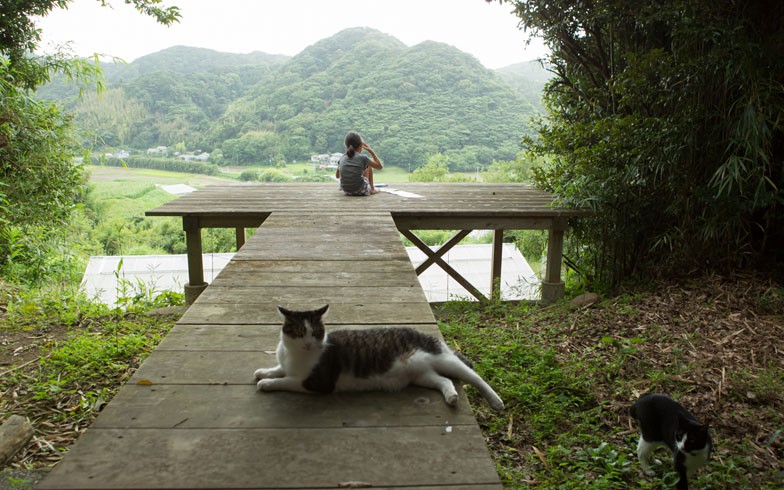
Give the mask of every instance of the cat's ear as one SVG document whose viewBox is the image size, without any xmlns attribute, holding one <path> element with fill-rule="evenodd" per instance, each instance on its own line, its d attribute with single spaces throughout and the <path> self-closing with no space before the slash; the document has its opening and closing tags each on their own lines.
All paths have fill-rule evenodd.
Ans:
<svg viewBox="0 0 784 490">
<path fill-rule="evenodd" d="M 287 309 L 282 306 L 278 305 L 277 309 L 280 315 L 285 318 L 291 316 L 293 312 Z"/>
<path fill-rule="evenodd" d="M 315 315 L 319 317 L 323 317 L 327 311 L 329 307 L 329 304 L 326 304 L 326 305 L 314 311 Z"/>
</svg>

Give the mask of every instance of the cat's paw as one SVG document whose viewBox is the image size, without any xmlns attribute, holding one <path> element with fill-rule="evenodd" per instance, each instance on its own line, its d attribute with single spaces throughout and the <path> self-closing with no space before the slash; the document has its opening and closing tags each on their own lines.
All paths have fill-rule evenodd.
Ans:
<svg viewBox="0 0 784 490">
<path fill-rule="evenodd" d="M 458 393 L 451 393 L 453 394 L 445 395 L 445 400 L 448 405 L 453 407 L 457 405 L 458 399 L 459 398 L 457 394 Z"/>
<path fill-rule="evenodd" d="M 652 467 L 650 463 L 646 464 L 642 461 L 641 460 L 642 465 L 642 469 L 644 473 L 648 476 L 655 476 L 656 472 L 655 471 Z M 653 460 L 654 464 L 660 464 L 662 463 L 658 460 Z"/>
<path fill-rule="evenodd" d="M 254 376 L 256 380 L 259 380 L 271 377 L 271 372 L 272 374 L 273 369 L 265 368 L 260 368 L 262 369 L 258 369 L 254 372 Z"/>
<path fill-rule="evenodd" d="M 272 391 L 272 386 L 273 380 L 269 379 L 262 379 L 256 384 L 258 392 L 259 391 Z"/>
</svg>

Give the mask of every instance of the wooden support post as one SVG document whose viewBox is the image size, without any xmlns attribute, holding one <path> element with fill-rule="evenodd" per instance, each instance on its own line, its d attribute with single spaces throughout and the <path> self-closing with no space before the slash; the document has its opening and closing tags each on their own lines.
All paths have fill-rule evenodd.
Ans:
<svg viewBox="0 0 784 490">
<path fill-rule="evenodd" d="M 236 247 L 237 251 L 245 244 L 246 236 L 244 227 L 238 227 L 235 229 L 236 235 Z"/>
<path fill-rule="evenodd" d="M 502 265 L 503 243 L 504 229 L 494 231 L 493 239 L 492 254 L 491 281 L 491 297 L 494 299 L 501 299 L 501 283 Z"/>
<path fill-rule="evenodd" d="M 201 226 L 198 217 L 183 216 L 183 228 L 186 234 L 186 243 L 188 263 L 189 282 L 184 287 L 185 300 L 187 305 L 193 304 L 196 299 L 207 286 L 207 284 L 204 280 L 202 251 L 201 230 Z"/>
<path fill-rule="evenodd" d="M 549 233 L 547 257 L 545 275 L 542 285 L 541 301 L 545 304 L 550 304 L 555 302 L 564 296 L 564 283 L 561 279 L 561 268 L 563 253 L 564 232 L 566 225 L 565 219 L 554 219 L 552 225 L 549 229 Z"/>
</svg>

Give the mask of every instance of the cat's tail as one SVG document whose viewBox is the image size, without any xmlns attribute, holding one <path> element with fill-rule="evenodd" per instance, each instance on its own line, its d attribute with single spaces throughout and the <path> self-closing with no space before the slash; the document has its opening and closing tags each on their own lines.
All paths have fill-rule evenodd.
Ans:
<svg viewBox="0 0 784 490">
<path fill-rule="evenodd" d="M 474 368 L 473 362 L 460 352 L 456 351 L 453 350 L 452 352 L 467 366 L 472 369 Z"/>
<path fill-rule="evenodd" d="M 451 356 L 438 356 L 434 363 L 435 370 L 441 375 L 460 380 L 473 386 L 479 391 L 493 409 L 501 411 L 504 407 L 504 403 L 496 393 L 469 365 L 470 361 L 460 354 L 456 353 Z"/>
</svg>

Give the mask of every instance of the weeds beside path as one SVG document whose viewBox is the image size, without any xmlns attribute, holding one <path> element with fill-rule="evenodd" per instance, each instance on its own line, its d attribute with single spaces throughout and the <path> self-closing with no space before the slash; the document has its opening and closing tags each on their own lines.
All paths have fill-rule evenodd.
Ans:
<svg viewBox="0 0 784 490">
<path fill-rule="evenodd" d="M 642 392 L 655 391 L 672 395 L 711 426 L 717 452 L 709 465 L 699 471 L 692 488 L 784 488 L 784 417 L 784 286 L 752 277 L 708 278 L 684 284 L 665 284 L 607 299 L 589 308 L 575 308 L 564 302 L 547 308 L 503 303 L 451 303 L 435 309 L 446 340 L 475 361 L 477 369 L 508 403 L 501 415 L 490 411 L 475 391 L 468 393 L 506 488 L 575 489 L 651 489 L 674 484 L 675 476 L 666 463 L 652 479 L 641 473 L 635 454 L 637 431 L 628 415 L 629 404 Z M 173 324 L 175 318 L 151 316 L 145 312 L 94 314 L 80 310 L 80 305 L 64 310 L 62 298 L 54 312 L 41 305 L 11 318 L 0 303 L 0 389 L 3 414 L 15 413 L 29 417 L 36 429 L 34 439 L 15 461 L 11 473 L 2 472 L 0 485 L 30 489 L 39 470 L 52 467 Z"/>
<path fill-rule="evenodd" d="M 497 304 L 447 304 L 437 312 L 444 336 L 477 364 L 477 368 L 508 404 L 501 416 L 489 411 L 473 391 L 472 401 L 507 488 L 568 488 L 583 489 L 662 488 L 662 483 L 673 485 L 677 478 L 662 451 L 663 465 L 652 479 L 642 474 L 636 456 L 637 430 L 627 412 L 636 396 L 649 391 L 665 393 L 680 401 L 712 429 L 716 452 L 710 464 L 698 472 L 692 488 L 784 488 L 784 435 L 784 290 L 781 285 L 751 277 L 710 278 L 683 284 L 669 284 L 608 299 L 593 307 L 578 309 L 565 303 L 546 308 Z"/>
<path fill-rule="evenodd" d="M 48 304 L 44 301 L 17 305 L 10 314 L 4 304 L 0 305 L 0 411 L 3 420 L 10 414 L 26 416 L 35 428 L 33 439 L 16 457 L 12 469 L 3 472 L 0 488 L 12 482 L 15 488 L 26 488 L 40 477 L 40 470 L 49 468 L 60 460 L 69 447 L 86 428 L 174 324 L 175 317 L 150 314 L 151 307 L 136 308 L 132 311 L 111 310 L 102 306 L 79 301 L 61 303 L 55 300 Z"/>
</svg>

